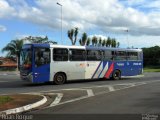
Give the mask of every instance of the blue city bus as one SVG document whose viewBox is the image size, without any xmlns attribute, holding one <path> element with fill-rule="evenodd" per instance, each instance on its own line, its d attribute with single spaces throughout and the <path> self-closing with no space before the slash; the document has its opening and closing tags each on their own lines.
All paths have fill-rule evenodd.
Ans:
<svg viewBox="0 0 160 120">
<path fill-rule="evenodd" d="M 53 82 L 56 84 L 62 84 L 69 80 L 73 80 L 98 79 L 100 78 L 117 80 L 119 79 L 123 79 L 123 77 L 137 76 L 142 75 L 143 71 L 143 54 L 142 49 L 131 49 L 103 47 L 80 46 L 71 46 L 61 45 L 49 44 L 46 43 L 42 44 L 27 44 L 23 45 L 20 56 L 20 76 L 22 80 L 26 80 L 35 83 Z"/>
</svg>

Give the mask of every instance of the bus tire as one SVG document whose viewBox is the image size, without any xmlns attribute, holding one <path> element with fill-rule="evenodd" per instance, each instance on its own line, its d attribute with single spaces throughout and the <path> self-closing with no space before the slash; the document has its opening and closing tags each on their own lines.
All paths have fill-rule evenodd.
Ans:
<svg viewBox="0 0 160 120">
<path fill-rule="evenodd" d="M 115 70 L 112 75 L 112 79 L 115 80 L 120 80 L 121 78 L 121 74 L 120 70 Z"/>
<path fill-rule="evenodd" d="M 65 83 L 66 81 L 66 77 L 64 73 L 56 73 L 54 77 L 54 80 L 53 80 L 56 85 L 60 85 Z"/>
</svg>

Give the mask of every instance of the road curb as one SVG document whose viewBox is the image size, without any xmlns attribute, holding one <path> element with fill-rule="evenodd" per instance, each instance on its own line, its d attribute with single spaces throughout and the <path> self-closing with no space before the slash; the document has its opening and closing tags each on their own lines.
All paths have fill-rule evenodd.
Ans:
<svg viewBox="0 0 160 120">
<path fill-rule="evenodd" d="M 39 101 L 31 104 L 30 104 L 20 107 L 16 108 L 3 111 L 0 112 L 0 115 L 6 115 L 19 113 L 27 111 L 40 106 L 46 103 L 47 102 L 47 98 L 43 95 L 38 95 L 43 97 L 44 98 Z"/>
</svg>

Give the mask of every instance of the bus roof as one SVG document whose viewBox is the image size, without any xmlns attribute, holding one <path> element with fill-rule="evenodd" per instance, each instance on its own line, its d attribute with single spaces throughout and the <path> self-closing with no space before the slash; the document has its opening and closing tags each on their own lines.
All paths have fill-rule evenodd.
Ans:
<svg viewBox="0 0 160 120">
<path fill-rule="evenodd" d="M 79 49 L 84 49 L 87 48 L 85 49 L 96 50 L 106 50 L 121 51 L 132 51 L 141 52 L 142 50 L 143 49 L 133 48 L 116 48 L 106 47 L 102 47 L 98 46 L 100 47 L 96 46 L 75 46 L 61 45 L 54 44 L 42 43 L 35 43 L 31 44 L 24 44 L 27 45 L 32 45 L 36 47 L 40 46 L 38 47 L 42 46 L 40 47 L 46 47 L 44 46 L 49 47 L 50 46 L 52 48 L 64 48 Z"/>
<path fill-rule="evenodd" d="M 100 47 L 96 46 L 98 47 L 94 46 L 74 46 L 60 45 L 50 45 L 50 47 L 55 48 L 53 47 L 66 48 L 80 49 L 84 49 L 87 48 L 85 49 L 96 50 L 109 50 L 122 51 L 134 51 L 141 52 L 142 50 L 143 49 L 133 48 L 116 48 L 104 47 Z"/>
</svg>

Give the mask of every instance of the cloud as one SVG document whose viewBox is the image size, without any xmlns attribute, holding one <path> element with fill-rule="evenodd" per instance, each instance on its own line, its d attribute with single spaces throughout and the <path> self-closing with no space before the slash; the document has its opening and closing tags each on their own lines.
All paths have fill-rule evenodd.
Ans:
<svg viewBox="0 0 160 120">
<path fill-rule="evenodd" d="M 8 2 L 4 0 L 0 0 L 0 18 L 8 18 L 15 15 L 15 9 L 14 8 L 10 6 Z"/>
<path fill-rule="evenodd" d="M 7 30 L 8 29 L 4 26 L 0 25 L 0 32 L 3 32 Z"/>
<path fill-rule="evenodd" d="M 153 1 L 141 0 L 99 0 L 97 3 L 97 0 L 61 0 L 63 15 L 62 13 L 63 19 L 63 30 L 67 30 L 73 27 L 78 27 L 82 31 L 86 31 L 86 32 L 98 29 L 99 30 L 104 33 L 110 32 L 120 34 L 124 34 L 124 28 L 129 30 L 128 34 L 135 36 L 148 35 L 159 36 L 160 30 L 160 17 L 158 9 L 160 9 L 159 5 L 158 0 Z M 30 3 L 26 0 L 12 0 L 4 1 L 6 0 L 1 0 L 0 3 L 2 9 L 0 9 L 0 18 L 7 17 L 15 17 L 19 19 L 39 25 L 39 27 L 45 27 L 50 28 L 55 30 L 60 28 L 61 20 L 61 7 L 57 5 L 57 1 L 49 0 L 36 0 Z"/>
</svg>

